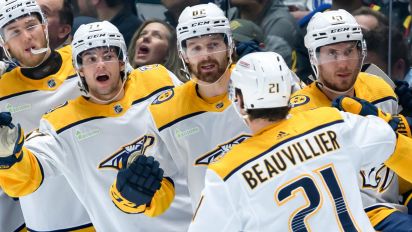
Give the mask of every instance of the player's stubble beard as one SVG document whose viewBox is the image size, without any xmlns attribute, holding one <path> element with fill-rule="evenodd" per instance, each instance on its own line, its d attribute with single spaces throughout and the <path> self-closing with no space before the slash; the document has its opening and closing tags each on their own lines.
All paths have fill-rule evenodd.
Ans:
<svg viewBox="0 0 412 232">
<path fill-rule="evenodd" d="M 329 81 L 329 79 L 322 78 L 322 76 L 319 77 L 321 83 L 327 87 L 333 90 L 341 92 L 344 92 L 349 90 L 352 89 L 357 79 L 357 77 L 360 71 L 360 64 L 352 70 L 350 71 L 350 69 L 349 68 L 338 70 L 337 72 L 351 72 L 351 76 L 351 77 L 346 80 L 342 80 L 338 82 L 333 82 Z M 339 77 L 335 76 L 336 74 L 334 73 L 332 74 L 334 79 L 339 79 Z"/>
<path fill-rule="evenodd" d="M 188 67 L 190 72 L 199 80 L 203 82 L 210 83 L 210 84 L 214 83 L 220 79 L 225 72 L 227 68 L 227 62 L 229 61 L 223 61 L 222 64 L 217 61 L 219 60 L 211 58 L 208 58 L 208 60 L 203 61 L 199 63 L 196 67 L 196 70 L 193 70 L 190 66 Z M 211 73 L 204 73 L 200 71 L 200 72 L 197 70 L 201 70 L 201 66 L 208 63 L 211 63 L 217 66 L 217 70 L 215 72 Z"/>
</svg>

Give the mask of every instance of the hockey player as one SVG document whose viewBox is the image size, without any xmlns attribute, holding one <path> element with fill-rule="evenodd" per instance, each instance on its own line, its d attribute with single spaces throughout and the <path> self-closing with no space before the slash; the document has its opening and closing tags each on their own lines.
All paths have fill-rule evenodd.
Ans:
<svg viewBox="0 0 412 232">
<path fill-rule="evenodd" d="M 233 50 L 233 42 L 229 22 L 221 9 L 214 4 L 210 3 L 186 8 L 180 16 L 177 31 L 178 48 L 186 70 L 190 75 L 190 81 L 159 96 L 149 107 L 154 128 L 148 133 L 157 137 L 157 143 L 153 148 L 145 151 L 155 154 L 161 164 L 170 162 L 160 160 L 169 155 L 176 165 L 177 172 L 187 181 L 192 202 L 192 206 L 194 210 L 204 185 L 204 176 L 208 164 L 226 153 L 232 146 L 240 143 L 249 137 L 250 131 L 228 98 L 228 89 Z M 118 204 L 127 204 L 130 199 L 126 197 Z"/>
<path fill-rule="evenodd" d="M 163 171 L 152 157 L 136 156 L 155 143 L 151 135 L 144 136 L 147 119 L 145 118 L 147 105 L 157 93 L 172 87 L 180 81 L 161 65 L 145 66 L 130 73 L 125 72 L 125 66 L 128 61 L 125 43 L 123 37 L 115 26 L 105 21 L 81 26 L 76 32 L 72 43 L 73 53 L 73 62 L 80 77 L 80 85 L 84 96 L 71 100 L 43 116 L 39 130 L 32 133 L 23 144 L 23 134 L 17 121 L 11 122 L 11 117 L 6 113 L 0 114 L 0 185 L 9 196 L 22 196 L 32 193 L 48 179 L 58 175 L 63 175 L 86 209 L 94 226 L 99 231 L 185 231 L 191 218 L 188 210 L 190 202 L 188 196 L 177 195 L 169 211 L 153 220 L 145 215 L 156 216 L 161 212 L 153 209 L 168 208 L 172 199 L 168 199 L 167 204 L 163 205 L 161 201 L 151 200 L 154 194 L 173 196 L 169 191 L 184 191 L 183 186 L 170 180 L 163 178 Z M 108 194 L 112 182 L 120 168 L 126 165 L 129 159 L 131 164 L 118 175 L 121 176 L 136 175 L 132 181 L 119 183 L 120 190 L 127 191 L 129 185 L 136 186 L 139 190 L 133 196 L 138 205 L 127 205 L 135 214 L 125 214 L 116 208 Z"/>
<path fill-rule="evenodd" d="M 373 103 L 384 111 L 393 114 L 397 114 L 397 98 L 390 86 L 381 78 L 359 71 L 366 55 L 366 50 L 361 29 L 352 15 L 343 10 L 316 13 L 308 25 L 305 40 L 305 45 L 308 49 L 313 70 L 316 75 L 315 82 L 292 95 L 290 102 L 292 106 L 291 114 L 324 106 L 331 106 L 331 101 L 339 96 L 355 96 Z M 361 169 L 358 182 L 362 193 L 362 200 L 366 211 L 373 225 L 378 230 L 389 229 L 383 221 L 389 215 L 398 210 L 405 211 L 405 207 L 398 204 L 399 188 L 399 181 L 397 176 L 388 168 L 383 165 L 379 165 L 371 169 Z"/>
<path fill-rule="evenodd" d="M 81 95 L 77 85 L 78 79 L 72 64 L 71 53 L 71 47 L 67 46 L 57 51 L 51 50 L 48 43 L 47 22 L 38 4 L 33 0 L 0 0 L 0 45 L 3 49 L 9 62 L 17 62 L 19 66 L 11 71 L 1 76 L 0 81 L 0 111 L 9 111 L 27 133 L 38 127 L 42 115 L 51 108 L 63 103 L 67 100 Z M 0 196 L 0 231 L 14 231 L 25 222 L 28 229 L 33 231 L 80 230 L 93 230 L 87 213 L 63 177 L 58 177 L 43 181 L 42 186 L 32 195 L 20 198 L 21 210 L 18 201 L 12 200 L 2 192 Z M 23 211 L 24 221 L 22 216 L 15 213 Z"/>
<path fill-rule="evenodd" d="M 353 187 L 361 167 L 373 167 L 379 165 L 387 159 L 396 160 L 405 150 L 398 149 L 399 143 L 407 141 L 410 147 L 412 140 L 401 135 L 398 141 L 392 128 L 382 120 L 373 116 L 363 117 L 342 112 L 330 107 L 322 107 L 288 116 L 291 85 L 287 66 L 281 57 L 274 53 L 255 53 L 247 55 L 238 61 L 243 63 L 235 67 L 232 74 L 232 81 L 238 105 L 253 133 L 252 137 L 235 147 L 219 160 L 210 164 L 206 174 L 205 188 L 189 231 L 374 231 L 372 226 L 363 208 L 359 190 Z"/>
</svg>

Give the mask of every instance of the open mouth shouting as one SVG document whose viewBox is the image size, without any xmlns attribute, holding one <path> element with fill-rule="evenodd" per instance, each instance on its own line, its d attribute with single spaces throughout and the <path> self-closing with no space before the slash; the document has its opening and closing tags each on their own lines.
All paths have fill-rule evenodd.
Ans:
<svg viewBox="0 0 412 232">
<path fill-rule="evenodd" d="M 96 81 L 99 83 L 103 83 L 109 80 L 109 76 L 106 74 L 98 74 L 96 77 Z"/>
<path fill-rule="evenodd" d="M 150 50 L 146 45 L 143 45 L 139 46 L 139 47 L 137 51 L 137 56 L 140 58 L 147 56 L 149 54 Z"/>
</svg>

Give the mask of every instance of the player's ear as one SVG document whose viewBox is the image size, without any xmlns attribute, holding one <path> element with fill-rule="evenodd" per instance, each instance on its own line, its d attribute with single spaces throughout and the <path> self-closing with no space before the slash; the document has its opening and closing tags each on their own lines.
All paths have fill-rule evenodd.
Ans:
<svg viewBox="0 0 412 232">
<path fill-rule="evenodd" d="M 238 104 L 240 111 L 240 112 L 242 115 L 246 115 L 247 114 L 244 107 L 243 95 L 241 91 L 242 90 L 236 89 L 235 95 L 236 99 L 236 104 Z"/>
<path fill-rule="evenodd" d="M 78 71 L 78 73 L 80 77 L 84 77 L 83 67 L 81 67 Z"/>
<path fill-rule="evenodd" d="M 124 71 L 125 69 L 125 62 L 121 61 L 119 61 L 119 65 L 120 71 Z"/>
</svg>

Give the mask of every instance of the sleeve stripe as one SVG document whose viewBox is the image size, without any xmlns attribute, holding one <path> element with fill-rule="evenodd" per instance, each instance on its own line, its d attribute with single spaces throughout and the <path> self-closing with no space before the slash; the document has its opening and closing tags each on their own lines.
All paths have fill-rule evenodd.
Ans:
<svg viewBox="0 0 412 232">
<path fill-rule="evenodd" d="M 21 95 L 28 94 L 33 92 L 37 92 L 39 90 L 28 90 L 30 91 L 25 91 L 16 93 L 6 96 L 0 98 L 0 102 L 1 101 L 11 98 Z"/>
<path fill-rule="evenodd" d="M 94 120 L 98 119 L 107 118 L 103 116 L 98 116 L 96 117 L 87 118 L 82 120 L 77 121 L 74 123 L 68 125 L 56 131 L 57 134 L 59 134 L 68 129 L 70 129 L 70 128 L 83 123 Z"/>
<path fill-rule="evenodd" d="M 174 86 L 167 86 L 163 87 L 154 91 L 148 95 L 142 98 L 138 99 L 134 101 L 133 101 L 132 105 L 134 105 L 146 100 L 157 94 L 162 92 L 166 90 L 174 88 Z"/>
<path fill-rule="evenodd" d="M 158 129 L 159 131 L 160 132 L 165 129 L 179 122 L 192 117 L 205 113 L 207 111 L 200 111 L 198 112 L 197 112 L 190 114 L 184 116 L 174 120 L 171 122 L 166 124 Z"/>
<path fill-rule="evenodd" d="M 370 102 L 375 105 L 376 104 L 389 100 L 394 100 L 396 102 L 398 101 L 396 97 L 392 96 L 388 96 L 380 99 L 378 99 L 377 100 Z"/>
</svg>

